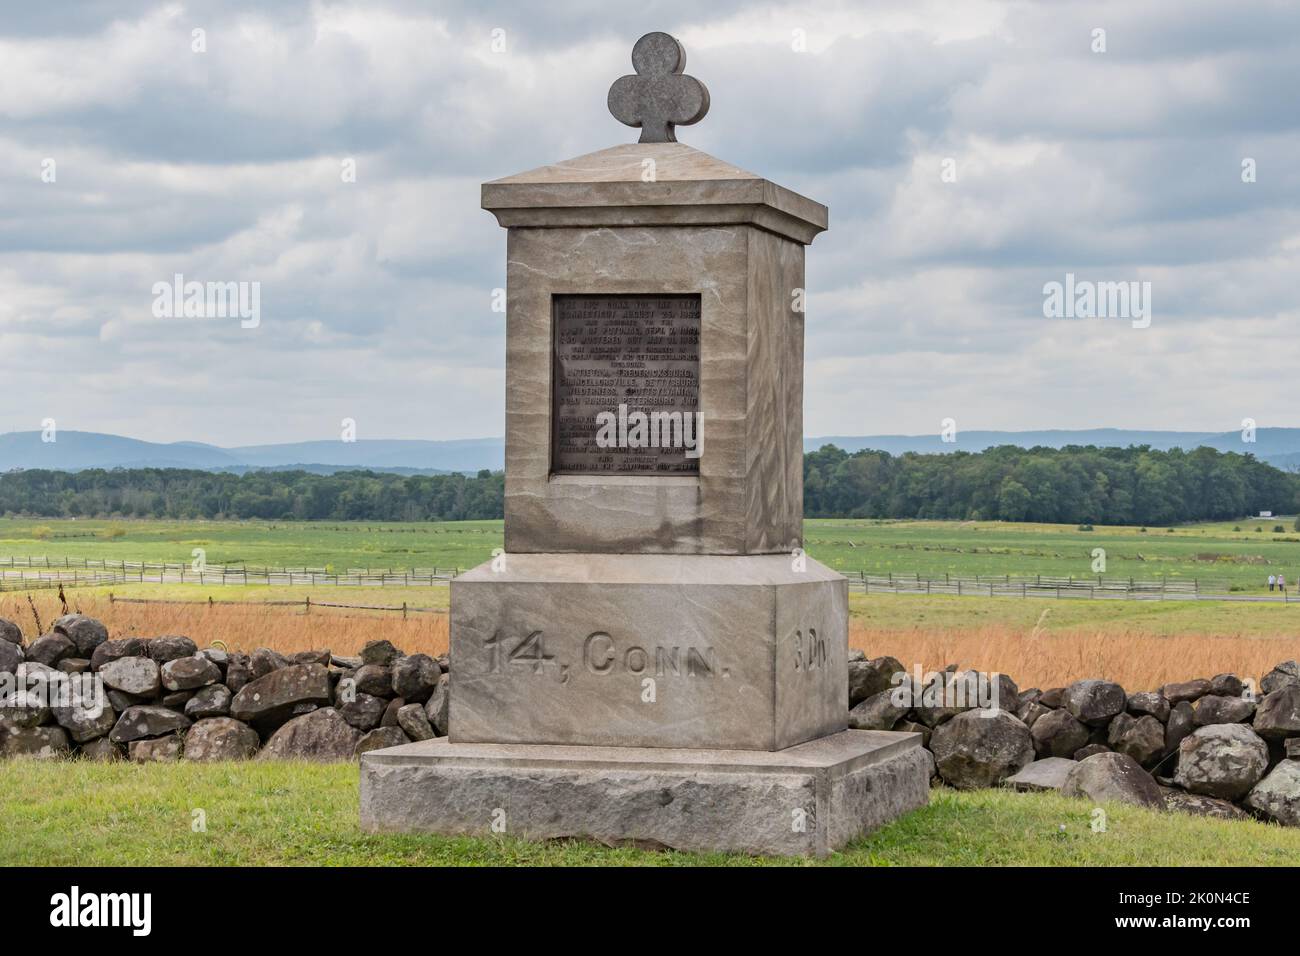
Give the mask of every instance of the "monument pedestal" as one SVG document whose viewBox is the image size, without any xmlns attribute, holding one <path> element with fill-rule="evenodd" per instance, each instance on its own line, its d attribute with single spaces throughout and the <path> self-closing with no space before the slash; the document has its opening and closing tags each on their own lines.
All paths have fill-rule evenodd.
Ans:
<svg viewBox="0 0 1300 956">
<path fill-rule="evenodd" d="M 445 738 L 368 752 L 361 760 L 361 826 L 366 830 L 485 836 L 500 833 L 529 839 L 586 838 L 613 845 L 659 846 L 683 851 L 824 856 L 860 835 L 927 803 L 932 761 L 918 734 L 846 730 L 775 752 L 519 744 L 455 743 Z"/>
</svg>

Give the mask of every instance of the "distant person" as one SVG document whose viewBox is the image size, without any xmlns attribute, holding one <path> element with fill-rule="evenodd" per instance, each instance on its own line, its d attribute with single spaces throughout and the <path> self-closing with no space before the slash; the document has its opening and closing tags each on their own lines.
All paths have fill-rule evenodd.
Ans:
<svg viewBox="0 0 1300 956">
<path fill-rule="evenodd" d="M 1284 575 L 1278 573 L 1277 578 L 1277 582 L 1278 590 L 1284 593 L 1286 588 Z"/>
<path fill-rule="evenodd" d="M 1276 576 L 1271 573 L 1268 577 L 1268 587 L 1270 592 L 1273 592 L 1275 588 Z"/>
</svg>

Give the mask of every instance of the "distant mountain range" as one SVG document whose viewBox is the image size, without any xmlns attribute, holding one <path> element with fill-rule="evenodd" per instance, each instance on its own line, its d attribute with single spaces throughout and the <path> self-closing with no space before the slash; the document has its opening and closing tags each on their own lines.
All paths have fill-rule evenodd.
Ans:
<svg viewBox="0 0 1300 956">
<path fill-rule="evenodd" d="M 338 440 L 227 447 L 195 442 L 154 443 L 110 434 L 59 430 L 56 442 L 42 442 L 40 431 L 0 434 L 0 471 L 41 468 L 72 471 L 94 468 L 183 468 L 240 473 L 260 469 L 276 470 L 299 469 L 321 473 L 362 469 L 408 474 L 473 473 L 483 469 L 500 470 L 504 464 L 504 439 L 492 438 L 442 441 L 369 439 L 346 443 Z M 831 443 L 849 452 L 867 448 L 898 454 L 906 452 L 977 452 L 998 445 L 1062 447 L 1068 445 L 1126 446 L 1147 445 L 1161 450 L 1207 446 L 1223 451 L 1248 452 L 1285 470 L 1300 467 L 1300 428 L 1261 428 L 1254 443 L 1244 443 L 1240 432 L 1193 432 L 1110 429 L 1023 431 L 960 431 L 952 444 L 942 441 L 939 435 L 830 436 L 805 438 L 805 451 Z"/>
</svg>

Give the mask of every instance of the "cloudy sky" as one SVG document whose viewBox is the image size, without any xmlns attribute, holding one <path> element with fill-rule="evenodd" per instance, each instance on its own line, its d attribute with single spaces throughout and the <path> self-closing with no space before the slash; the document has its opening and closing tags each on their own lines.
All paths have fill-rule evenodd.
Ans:
<svg viewBox="0 0 1300 956">
<path fill-rule="evenodd" d="M 832 227 L 808 249 L 806 434 L 935 433 L 949 416 L 962 428 L 1139 427 L 1232 431 L 1248 416 L 1263 426 L 1300 425 L 1300 6 L 1293 2 L 784 2 L 551 0 L 544 4 L 446 0 L 190 0 L 91 0 L 39 4 L 2 0 L 0 57 L 0 432 L 37 429 L 49 417 L 62 428 L 231 444 L 337 438 L 342 417 L 356 419 L 359 438 L 467 438 L 503 433 L 504 318 L 491 310 L 492 290 L 504 284 L 504 233 L 479 206 L 480 182 L 635 139 L 604 107 L 609 83 L 628 70 L 631 42 L 650 29 L 676 34 L 712 95 L 711 114 L 679 139 L 829 205 Z M 176 273 L 198 280 L 260 281 L 262 325 L 154 316 L 152 286 Z M 1087 282 L 1151 282 L 1150 327 L 1119 319 L 1046 319 L 1043 286 L 1070 273 Z"/>
</svg>

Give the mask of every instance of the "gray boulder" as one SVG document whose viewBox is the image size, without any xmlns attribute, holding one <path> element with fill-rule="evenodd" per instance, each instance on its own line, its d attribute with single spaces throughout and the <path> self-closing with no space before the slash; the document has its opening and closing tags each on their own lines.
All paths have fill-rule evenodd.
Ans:
<svg viewBox="0 0 1300 956">
<path fill-rule="evenodd" d="M 1126 754 L 1110 752 L 1094 755 L 1074 765 L 1060 789 L 1063 796 L 1086 798 L 1098 802 L 1112 801 L 1158 809 L 1164 807 L 1164 799 L 1154 778 Z"/>
<path fill-rule="evenodd" d="M 1005 784 L 1015 790 L 1024 792 L 1037 791 L 1057 791 L 1061 789 L 1069 773 L 1075 765 L 1075 761 L 1065 758 L 1050 757 L 1034 761 L 1006 780 Z"/>
<path fill-rule="evenodd" d="M 1134 716 L 1153 716 L 1162 723 L 1168 722 L 1171 709 L 1169 702 L 1158 692 L 1138 692 L 1128 696 L 1127 711 Z"/>
<path fill-rule="evenodd" d="M 1062 698 L 1064 708 L 1079 721 L 1090 726 L 1102 726 L 1127 708 L 1128 698 L 1124 690 L 1119 684 L 1105 680 L 1090 679 L 1077 681 L 1066 688 Z"/>
<path fill-rule="evenodd" d="M 56 619 L 52 626 L 52 631 L 63 634 L 73 641 L 79 657 L 90 658 L 94 650 L 108 639 L 108 629 L 99 621 L 81 614 L 69 614 Z"/>
<path fill-rule="evenodd" d="M 1096 754 L 1113 752 L 1108 745 L 1101 743 L 1090 743 L 1073 754 L 1073 761 L 1081 761 Z"/>
<path fill-rule="evenodd" d="M 173 660 L 193 656 L 198 650 L 197 646 L 193 640 L 185 636 L 171 635 L 153 638 L 147 642 L 147 653 L 150 658 L 161 665 Z"/>
<path fill-rule="evenodd" d="M 294 708 L 301 704 L 328 705 L 331 697 L 331 684 L 328 670 L 320 664 L 302 664 L 273 670 L 243 686 L 233 697 L 230 713 L 232 717 L 238 720 L 270 726 L 285 721 L 293 715 Z"/>
<path fill-rule="evenodd" d="M 346 701 L 340 696 L 336 701 L 336 708 L 347 723 L 357 729 L 364 732 L 377 728 L 382 720 L 387 703 L 384 699 L 356 690 L 351 700 Z"/>
<path fill-rule="evenodd" d="M 1248 814 L 1229 801 L 1192 793 L 1177 788 L 1161 787 L 1161 791 L 1165 798 L 1166 808 L 1172 811 L 1204 816 L 1217 819 L 1232 820 L 1244 819 Z"/>
<path fill-rule="evenodd" d="M 263 647 L 255 649 L 250 656 L 250 666 L 253 678 L 257 679 L 273 672 L 290 666 L 290 661 L 286 657 L 271 649 Z"/>
<path fill-rule="evenodd" d="M 1216 696 L 1231 697 L 1241 697 L 1246 689 L 1242 680 L 1236 674 L 1219 674 L 1211 678 L 1209 684 L 1209 693 Z"/>
<path fill-rule="evenodd" d="M 174 734 L 161 738 L 133 740 L 128 745 L 128 756 L 130 761 L 138 763 L 163 762 L 175 762 L 181 759 L 182 742 L 180 737 Z"/>
<path fill-rule="evenodd" d="M 1000 710 L 976 710 L 960 713 L 936 727 L 931 737 L 931 748 L 938 772 L 945 782 L 958 789 L 971 789 L 996 786 L 1028 765 L 1034 758 L 1034 748 L 1029 729 L 1010 713 Z"/>
<path fill-rule="evenodd" d="M 1300 826 L 1300 761 L 1289 759 L 1282 761 L 1252 789 L 1244 801 L 1245 805 L 1267 819 L 1289 826 Z"/>
<path fill-rule="evenodd" d="M 1300 663 L 1294 660 L 1290 660 L 1279 664 L 1263 677 L 1260 683 L 1260 689 L 1263 694 L 1270 694 L 1288 687 L 1300 687 Z"/>
<path fill-rule="evenodd" d="M 397 718 L 397 714 L 401 707 L 405 705 L 405 700 L 402 698 L 394 698 L 388 702 L 381 720 L 381 726 L 398 726 Z"/>
<path fill-rule="evenodd" d="M 367 752 L 378 749 L 403 745 L 410 742 L 404 732 L 398 727 L 379 727 L 365 733 L 359 740 L 354 749 L 354 756 L 358 757 Z"/>
<path fill-rule="evenodd" d="M 184 712 L 186 716 L 195 721 L 211 718 L 228 716 L 233 696 L 229 689 L 223 684 L 217 683 L 199 689 L 184 705 Z"/>
<path fill-rule="evenodd" d="M 293 718 L 275 731 L 259 755 L 259 759 L 294 759 L 324 761 L 351 759 L 361 735 L 359 731 L 347 724 L 334 708 L 323 707 L 304 715 Z M 297 667 L 321 667 L 313 665 L 293 665 Z"/>
<path fill-rule="evenodd" d="M 1266 695 L 1258 701 L 1253 723 L 1256 732 L 1262 737 L 1269 740 L 1282 740 L 1294 736 L 1300 736 L 1300 685 L 1287 685 Z"/>
<path fill-rule="evenodd" d="M 419 741 L 431 739 L 436 736 L 430 722 L 426 716 L 424 706 L 419 703 L 409 703 L 399 709 L 397 717 L 398 725 L 413 741 Z"/>
<path fill-rule="evenodd" d="M 161 666 L 161 681 L 163 686 L 172 692 L 192 690 L 216 683 L 221 680 L 221 671 L 215 663 L 202 657 L 192 656 L 168 661 Z"/>
<path fill-rule="evenodd" d="M 391 665 L 391 687 L 394 694 L 414 703 L 422 703 L 428 700 L 436 686 L 441 674 L 441 670 L 434 659 L 428 655 L 420 653 L 400 658 Z"/>
<path fill-rule="evenodd" d="M 402 656 L 402 652 L 398 649 L 388 640 L 373 640 L 367 642 L 359 655 L 363 664 L 374 664 L 388 666 Z"/>
<path fill-rule="evenodd" d="M 1207 695 L 1198 699 L 1193 705 L 1193 721 L 1196 726 L 1208 726 L 1214 724 L 1229 724 L 1249 721 L 1255 712 L 1256 706 L 1254 702 L 1240 697 L 1231 697 L 1215 695 Z"/>
<path fill-rule="evenodd" d="M 1240 724 L 1202 726 L 1180 742 L 1177 772 L 1174 778 L 1177 785 L 1190 792 L 1228 800 L 1237 800 L 1250 791 L 1263 777 L 1268 765 L 1268 752 L 1266 744 L 1252 729 Z"/>
<path fill-rule="evenodd" d="M 147 657 L 147 644 L 139 638 L 129 637 L 104 641 L 97 646 L 91 656 L 91 669 L 97 671 L 101 670 L 108 664 L 114 661 L 130 657 Z"/>
<path fill-rule="evenodd" d="M 26 660 L 22 647 L 18 644 L 0 640 L 0 673 L 16 673 L 18 666 Z"/>
<path fill-rule="evenodd" d="M 1165 684 L 1161 689 L 1161 694 L 1173 705 L 1182 702 L 1191 703 L 1210 692 L 1210 682 L 1202 678 L 1189 681 Z"/>
<path fill-rule="evenodd" d="M 22 645 L 23 637 L 21 629 L 15 622 L 7 619 L 0 618 L 0 641 L 18 645 Z"/>
<path fill-rule="evenodd" d="M 100 737 L 82 745 L 79 750 L 80 756 L 87 760 L 98 762 L 120 761 L 124 755 L 121 747 L 113 743 L 106 737 Z"/>
<path fill-rule="evenodd" d="M 365 664 L 355 673 L 354 678 L 357 690 L 366 693 L 380 697 L 389 697 L 393 696 L 392 683 L 392 672 L 390 666 L 378 664 Z"/>
<path fill-rule="evenodd" d="M 52 667 L 61 659 L 73 656 L 76 652 L 76 647 L 73 641 L 64 634 L 56 632 L 52 632 L 36 639 L 27 648 L 25 652 L 26 661 L 32 661 Z"/>
<path fill-rule="evenodd" d="M 73 741 L 80 744 L 105 736 L 114 728 L 117 718 L 116 713 L 108 703 L 104 694 L 93 692 L 89 694 L 77 693 L 72 694 L 67 705 L 52 708 L 52 712 L 58 724 L 66 730 Z"/>
<path fill-rule="evenodd" d="M 236 693 L 254 679 L 251 666 L 251 659 L 249 655 L 240 653 L 233 653 L 230 657 L 226 667 L 224 684 L 231 690 L 232 694 Z"/>
<path fill-rule="evenodd" d="M 1115 717 L 1109 726 L 1108 744 L 1116 752 L 1125 754 L 1147 769 L 1154 766 L 1165 753 L 1165 726 L 1153 716 L 1145 715 L 1136 718 L 1125 712 Z"/>
<path fill-rule="evenodd" d="M 1039 758 L 1054 757 L 1065 758 L 1070 756 L 1089 742 L 1089 729 L 1065 709 L 1049 710 L 1038 718 L 1030 729 L 1033 745 Z"/>
<path fill-rule="evenodd" d="M 190 726 L 191 721 L 182 714 L 164 707 L 152 705 L 137 705 L 128 708 L 121 714 L 109 735 L 109 739 L 116 743 L 125 743 L 139 739 L 157 737 L 178 732 Z"/>
<path fill-rule="evenodd" d="M 43 726 L 27 727 L 9 726 L 0 736 L 0 754 L 6 757 L 25 756 L 41 759 L 53 759 L 69 752 L 71 745 L 66 731 L 60 726 Z"/>
<path fill-rule="evenodd" d="M 98 672 L 106 686 L 137 697 L 152 697 L 160 691 L 160 669 L 158 664 L 150 658 L 134 656 L 125 656 L 102 665 Z"/>
<path fill-rule="evenodd" d="M 1185 701 L 1172 706 L 1166 728 L 1166 755 L 1176 752 L 1181 741 L 1195 729 L 1194 716 L 1194 710 L 1191 704 Z"/>
<path fill-rule="evenodd" d="M 848 725 L 850 729 L 867 730 L 889 730 L 910 711 L 910 707 L 905 704 L 901 705 L 894 700 L 896 694 L 894 689 L 887 689 L 878 692 L 855 705 L 849 712 Z"/>
<path fill-rule="evenodd" d="M 288 659 L 288 663 L 293 664 L 317 663 L 327 666 L 331 663 L 332 656 L 329 649 L 312 649 L 294 653 Z"/>
<path fill-rule="evenodd" d="M 228 717 L 213 717 L 199 720 L 191 727 L 185 739 L 184 756 L 185 760 L 205 762 L 248 759 L 257 752 L 260 742 L 258 734 L 248 725 Z"/>
<path fill-rule="evenodd" d="M 894 686 L 892 679 L 895 673 L 905 672 L 904 666 L 895 657 L 883 656 L 871 660 L 861 659 L 848 662 L 849 707 L 853 707 L 864 700 Z"/>
<path fill-rule="evenodd" d="M 444 736 L 448 735 L 449 717 L 449 677 L 445 672 L 441 677 L 437 687 L 426 705 L 426 715 L 437 736 Z"/>
</svg>

